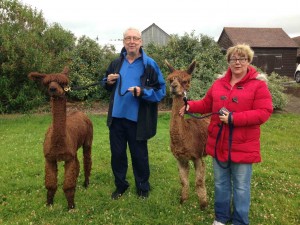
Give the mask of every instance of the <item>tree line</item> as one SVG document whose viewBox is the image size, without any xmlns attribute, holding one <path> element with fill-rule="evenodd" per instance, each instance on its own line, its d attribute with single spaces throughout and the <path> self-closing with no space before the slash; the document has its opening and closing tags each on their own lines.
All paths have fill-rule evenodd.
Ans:
<svg viewBox="0 0 300 225">
<path fill-rule="evenodd" d="M 29 73 L 34 71 L 46 73 L 54 73 L 62 71 L 65 66 L 70 67 L 70 74 L 71 86 L 85 86 L 96 82 L 102 79 L 109 64 L 119 54 L 113 45 L 99 45 L 96 40 L 86 36 L 77 37 L 57 23 L 48 24 L 43 16 L 42 12 L 17 0 L 0 0 L 0 7 L 0 105 L 0 113 L 23 113 L 46 104 L 49 99 L 35 82 L 31 82 L 27 77 Z M 225 56 L 216 42 L 210 37 L 202 34 L 196 35 L 193 30 L 190 34 L 186 33 L 181 37 L 175 34 L 171 36 L 170 40 L 166 46 L 162 46 L 151 43 L 143 48 L 147 54 L 157 61 L 165 77 L 169 74 L 164 61 L 168 60 L 174 67 L 179 69 L 186 68 L 193 60 L 197 60 L 197 66 L 193 74 L 192 87 L 189 94 L 189 98 L 196 99 L 203 97 L 208 88 L 218 75 L 224 72 L 227 67 Z M 84 90 L 70 92 L 69 99 L 73 101 L 104 101 L 108 99 L 108 93 L 98 85 Z M 269 78 L 271 82 L 270 89 L 273 96 L 274 107 L 280 109 L 287 103 L 279 82 L 280 76 L 273 74 Z M 164 104 L 170 104 L 171 98 L 169 94 L 164 100 Z"/>
</svg>

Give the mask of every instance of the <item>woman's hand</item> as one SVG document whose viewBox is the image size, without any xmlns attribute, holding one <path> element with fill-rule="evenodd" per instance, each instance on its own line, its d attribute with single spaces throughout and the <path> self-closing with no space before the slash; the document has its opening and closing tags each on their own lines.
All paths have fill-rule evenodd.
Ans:
<svg viewBox="0 0 300 225">
<path fill-rule="evenodd" d="M 219 115 L 220 120 L 225 123 L 228 124 L 230 113 L 226 111 L 223 111 L 223 115 Z M 231 115 L 231 123 L 233 123 L 233 119 Z"/>
<path fill-rule="evenodd" d="M 182 116 L 184 116 L 186 110 L 187 112 L 189 109 L 189 105 L 186 106 L 183 106 L 179 111 L 179 115 Z"/>
</svg>

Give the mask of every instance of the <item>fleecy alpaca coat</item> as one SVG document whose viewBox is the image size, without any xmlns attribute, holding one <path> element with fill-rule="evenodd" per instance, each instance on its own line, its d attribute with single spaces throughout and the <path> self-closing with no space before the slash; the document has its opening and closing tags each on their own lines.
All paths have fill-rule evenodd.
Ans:
<svg viewBox="0 0 300 225">
<path fill-rule="evenodd" d="M 194 113 L 201 113 L 218 112 L 222 107 L 226 107 L 232 113 L 234 126 L 233 134 L 232 138 L 231 157 L 232 162 L 239 163 L 256 163 L 261 161 L 260 146 L 260 125 L 267 121 L 273 112 L 272 98 L 266 83 L 266 78 L 263 74 L 259 74 L 254 67 L 250 66 L 248 68 L 248 72 L 243 79 L 231 87 L 230 83 L 231 75 L 231 71 L 229 68 L 225 74 L 225 75 L 216 80 L 210 88 L 202 100 L 194 101 L 188 101 L 189 106 L 189 112 Z M 215 157 L 214 151 L 216 142 L 217 135 L 219 131 L 221 122 L 218 115 L 216 114 L 211 117 L 210 124 L 208 128 L 208 138 L 206 148 L 206 153 L 214 157 Z M 224 125 L 221 136 L 217 146 L 218 159 L 223 162 L 228 161 L 228 148 L 229 126 L 225 124 Z"/>
</svg>

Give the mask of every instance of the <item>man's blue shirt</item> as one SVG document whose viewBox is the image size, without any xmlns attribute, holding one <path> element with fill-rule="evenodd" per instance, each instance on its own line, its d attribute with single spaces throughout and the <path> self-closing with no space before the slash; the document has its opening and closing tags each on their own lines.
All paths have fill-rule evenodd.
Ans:
<svg viewBox="0 0 300 225">
<path fill-rule="evenodd" d="M 125 118 L 129 120 L 137 122 L 138 116 L 139 104 L 139 100 L 133 96 L 131 92 L 127 92 L 124 96 L 120 96 L 126 92 L 129 87 L 140 86 L 140 78 L 144 71 L 144 67 L 142 58 L 140 57 L 131 64 L 128 61 L 125 56 L 125 58 L 119 73 L 120 77 L 117 82 L 116 93 L 114 97 L 114 105 L 112 115 L 112 117 L 121 118 Z M 120 78 L 121 80 L 121 88 L 120 85 Z M 120 89 L 120 94 L 119 92 Z"/>
</svg>

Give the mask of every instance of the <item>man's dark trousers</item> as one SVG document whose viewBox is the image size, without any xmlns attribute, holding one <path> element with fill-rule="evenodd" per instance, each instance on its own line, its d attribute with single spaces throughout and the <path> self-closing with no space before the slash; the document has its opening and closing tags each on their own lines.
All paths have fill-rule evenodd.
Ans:
<svg viewBox="0 0 300 225">
<path fill-rule="evenodd" d="M 127 147 L 127 142 L 129 147 L 131 156 L 133 170 L 137 191 L 149 191 L 150 189 L 149 179 L 150 175 L 148 153 L 147 140 L 141 141 L 137 141 L 136 138 L 137 123 L 127 119 L 119 118 L 114 118 L 110 127 L 110 135 L 111 157 L 111 163 L 112 169 L 115 179 L 115 183 L 116 187 L 120 192 L 124 192 L 129 186 L 129 184 L 126 179 L 126 175 L 128 167 L 128 160 L 126 151 Z"/>
</svg>

